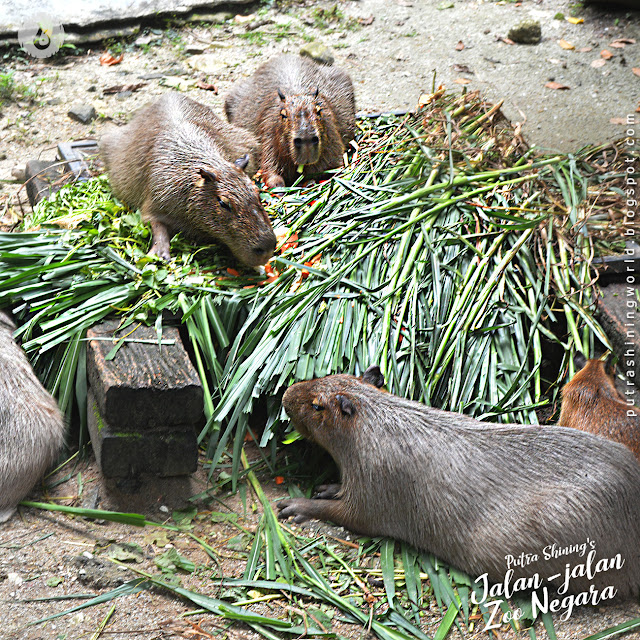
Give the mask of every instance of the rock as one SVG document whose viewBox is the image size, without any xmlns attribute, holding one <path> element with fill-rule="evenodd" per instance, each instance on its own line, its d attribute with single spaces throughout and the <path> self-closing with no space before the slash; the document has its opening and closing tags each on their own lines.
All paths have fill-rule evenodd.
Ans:
<svg viewBox="0 0 640 640">
<path fill-rule="evenodd" d="M 89 586 L 95 589 L 112 589 L 124 583 L 126 578 L 116 565 L 91 555 L 88 558 L 84 553 L 74 558 L 64 557 L 65 563 L 74 566 L 78 568 L 78 580 L 81 584 Z"/>
<path fill-rule="evenodd" d="M 168 68 L 163 72 L 165 76 L 175 76 L 186 75 L 188 72 L 186 68 L 180 65 L 176 65 Z"/>
<path fill-rule="evenodd" d="M 72 106 L 68 112 L 68 116 L 75 120 L 80 122 L 84 124 L 88 124 L 97 117 L 97 113 L 93 105 L 87 104 L 89 105 L 76 105 Z"/>
<path fill-rule="evenodd" d="M 306 56 L 319 63 L 327 65 L 332 65 L 334 61 L 334 57 L 328 47 L 319 42 L 310 42 L 300 48 L 299 53 L 302 56 Z"/>
<path fill-rule="evenodd" d="M 190 44 L 185 47 L 184 52 L 189 55 L 197 55 L 202 54 L 209 48 L 201 44 Z"/>
<path fill-rule="evenodd" d="M 538 44 L 541 40 L 541 25 L 538 20 L 530 19 L 525 19 L 512 28 L 508 33 L 508 38 L 514 42 L 522 44 Z"/>
<path fill-rule="evenodd" d="M 0 152 L 0 161 L 2 161 L 7 159 L 7 155 L 6 152 Z"/>
<path fill-rule="evenodd" d="M 254 14 L 250 14 L 248 15 L 236 14 L 233 19 L 236 24 L 241 25 L 247 24 L 256 19 L 256 15 Z"/>
<path fill-rule="evenodd" d="M 154 72 L 154 73 L 143 74 L 138 76 L 139 79 L 147 80 L 164 78 L 166 74 L 158 72 Z"/>
<path fill-rule="evenodd" d="M 19 182 L 25 182 L 26 176 L 26 164 L 20 164 L 14 166 L 11 171 L 11 176 Z"/>
<path fill-rule="evenodd" d="M 128 98 L 132 95 L 133 95 L 133 91 L 129 90 L 125 90 L 125 91 L 118 92 L 116 95 L 116 99 L 119 100 L 124 100 Z"/>
<path fill-rule="evenodd" d="M 196 81 L 192 79 L 185 79 L 177 77 L 165 77 L 161 84 L 164 86 L 170 87 L 176 89 L 180 91 L 185 91 L 192 87 L 196 85 Z"/>
<path fill-rule="evenodd" d="M 210 13 L 206 13 L 202 14 L 198 13 L 193 16 L 194 21 L 196 19 L 203 22 L 214 24 L 221 24 L 230 20 L 234 18 L 234 14 L 230 12 L 226 12 L 222 12 Z"/>
<path fill-rule="evenodd" d="M 152 34 L 154 33 L 150 33 L 139 37 L 134 41 L 133 45 L 140 47 L 151 44 L 151 43 L 160 41 L 162 39 L 162 35 Z"/>
<path fill-rule="evenodd" d="M 58 97 L 54 97 L 47 100 L 46 99 L 46 104 L 52 106 L 56 106 L 60 104 L 61 104 L 62 100 Z"/>
<path fill-rule="evenodd" d="M 609 0 L 609 4 L 616 5 L 620 7 L 625 7 L 631 9 L 638 9 L 637 0 Z M 603 0 L 583 0 L 584 4 L 594 4 L 603 3 Z"/>
<path fill-rule="evenodd" d="M 10 585 L 20 586 L 23 582 L 23 579 L 18 573 L 14 572 L 10 572 L 9 574 L 8 572 L 6 577 Z"/>
<path fill-rule="evenodd" d="M 226 63 L 220 60 L 220 56 L 216 54 L 201 54 L 199 55 L 195 55 L 186 61 L 187 65 L 193 69 L 200 71 L 208 75 L 216 75 L 221 71 L 227 67 Z"/>
</svg>

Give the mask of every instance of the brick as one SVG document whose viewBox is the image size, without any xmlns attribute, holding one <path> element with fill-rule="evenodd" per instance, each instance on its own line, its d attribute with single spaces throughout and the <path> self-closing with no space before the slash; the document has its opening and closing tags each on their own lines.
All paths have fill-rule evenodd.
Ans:
<svg viewBox="0 0 640 640">
<path fill-rule="evenodd" d="M 190 474 L 196 471 L 198 456 L 197 434 L 193 426 L 176 426 L 169 428 L 158 428 L 141 432 L 117 431 L 101 417 L 97 402 L 90 389 L 88 395 L 88 425 L 95 456 L 103 475 L 107 478 L 129 478 L 147 474 L 164 477 Z"/>
<path fill-rule="evenodd" d="M 130 432 L 179 426 L 202 426 L 203 422 L 203 390 L 198 376 L 182 344 L 177 327 L 167 327 L 163 328 L 163 339 L 173 339 L 175 344 L 158 346 L 155 330 L 150 327 L 139 327 L 128 338 L 148 340 L 148 343 L 125 342 L 111 361 L 106 358 L 115 345 L 112 340 L 96 340 L 101 337 L 112 338 L 117 328 L 117 321 L 111 321 L 94 326 L 88 331 L 87 368 L 88 378 L 101 416 L 114 430 Z"/>
</svg>

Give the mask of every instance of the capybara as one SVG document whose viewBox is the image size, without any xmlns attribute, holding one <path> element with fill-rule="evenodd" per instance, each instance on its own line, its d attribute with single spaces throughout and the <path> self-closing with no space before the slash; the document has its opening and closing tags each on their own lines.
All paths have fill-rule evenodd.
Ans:
<svg viewBox="0 0 640 640">
<path fill-rule="evenodd" d="M 576 354 L 574 361 L 580 369 L 562 389 L 562 401 L 559 425 L 587 431 L 624 444 L 632 451 L 640 461 L 640 408 L 628 403 L 616 388 L 614 380 L 615 364 L 612 357 L 604 361 L 597 359 L 586 360 L 582 354 Z"/>
<path fill-rule="evenodd" d="M 37 379 L 24 353 L 13 338 L 14 324 L 5 311 L 0 311 L 0 368 L 3 374 L 0 378 L 0 523 L 8 520 L 14 512 L 17 504 L 25 497 L 56 459 L 64 442 L 65 423 L 55 401 Z"/>
<path fill-rule="evenodd" d="M 499 425 L 481 422 L 463 415 L 439 410 L 381 391 L 369 369 L 362 378 L 338 374 L 295 384 L 284 393 L 283 406 L 298 432 L 325 448 L 340 466 L 342 489 L 329 488 L 324 499 L 295 498 L 279 501 L 280 517 L 293 516 L 296 523 L 311 518 L 326 519 L 364 535 L 393 537 L 407 542 L 476 577 L 486 574 L 489 583 L 503 583 L 508 568 L 513 570 L 513 578 L 535 579 L 536 573 L 551 590 L 566 588 L 567 593 L 589 592 L 591 584 L 599 590 L 609 587 L 618 598 L 637 593 L 640 580 L 640 466 L 625 446 L 582 431 L 554 426 Z M 602 560 L 594 576 L 588 576 L 587 564 L 593 569 Z M 566 580 L 566 566 L 578 573 Z"/>
<path fill-rule="evenodd" d="M 261 65 L 251 77 L 235 84 L 225 101 L 225 112 L 230 122 L 250 130 L 259 138 L 262 148 L 260 166 L 262 178 L 268 188 L 282 186 L 294 182 L 301 167 L 305 175 L 318 174 L 343 165 L 343 155 L 348 144 L 355 134 L 355 100 L 352 82 L 347 73 L 336 67 L 319 64 L 307 58 L 294 55 L 281 55 Z"/>
<path fill-rule="evenodd" d="M 177 93 L 168 93 L 141 110 L 130 123 L 103 136 L 100 142 L 100 152 L 105 162 L 114 194 L 129 205 L 141 209 L 143 219 L 151 222 L 153 236 L 152 253 L 168 260 L 170 234 L 179 230 L 196 239 L 213 238 L 227 245 L 237 259 L 247 266 L 257 266 L 267 262 L 275 249 L 276 239 L 269 219 L 260 201 L 258 190 L 245 171 L 255 172 L 260 145 L 251 133 L 230 125 L 215 115 L 211 109 Z"/>
</svg>

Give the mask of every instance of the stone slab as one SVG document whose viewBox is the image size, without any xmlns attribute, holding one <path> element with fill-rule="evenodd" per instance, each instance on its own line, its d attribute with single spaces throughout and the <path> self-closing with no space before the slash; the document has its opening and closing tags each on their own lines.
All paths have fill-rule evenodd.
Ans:
<svg viewBox="0 0 640 640">
<path fill-rule="evenodd" d="M 58 144 L 58 155 L 61 160 L 51 161 L 31 160 L 26 163 L 25 173 L 26 189 L 30 204 L 33 208 L 42 199 L 48 197 L 72 181 L 87 180 L 91 175 L 86 159 L 95 157 L 98 150 L 97 141 L 91 139 L 62 143 Z"/>
<path fill-rule="evenodd" d="M 33 207 L 44 198 L 46 198 L 59 189 L 68 181 L 64 179 L 64 174 L 66 170 L 65 165 L 57 161 L 49 161 L 31 160 L 26 163 L 25 176 L 26 182 L 25 184 L 28 198 L 31 205 Z"/>
<path fill-rule="evenodd" d="M 162 339 L 173 343 L 158 345 L 156 333 L 153 327 L 140 326 L 128 336 L 128 340 L 144 340 L 145 342 L 124 342 L 112 359 L 107 359 L 114 346 L 113 336 L 121 337 L 121 332 L 117 332 L 118 321 L 109 321 L 93 327 L 88 331 L 87 374 L 101 415 L 107 423 L 117 430 L 129 432 L 188 425 L 196 427 L 203 424 L 203 391 L 198 375 L 185 350 L 176 327 L 164 327 Z M 132 331 L 129 326 L 124 333 Z"/>
<path fill-rule="evenodd" d="M 88 424 L 92 445 L 99 466 L 105 478 L 135 478 L 144 473 L 162 477 L 185 475 L 195 472 L 197 468 L 198 452 L 197 437 L 193 426 L 179 426 L 149 430 L 142 432 L 125 432 L 116 430 L 101 417 L 97 402 L 91 390 L 88 391 Z"/>
<path fill-rule="evenodd" d="M 213 12 L 221 8 L 227 9 L 230 5 L 245 5 L 253 0 L 215 0 L 211 2 L 200 0 L 112 0 L 108 1 L 78 0 L 71 2 L 67 0 L 41 0 L 37 3 L 27 0 L 0 0 L 0 38 L 15 36 L 24 23 L 32 23 L 38 14 L 45 14 L 63 27 L 67 33 L 89 29 L 97 26 L 101 28 L 107 23 L 122 21 L 129 21 L 170 15 L 175 16 L 186 15 L 192 12 Z"/>
</svg>

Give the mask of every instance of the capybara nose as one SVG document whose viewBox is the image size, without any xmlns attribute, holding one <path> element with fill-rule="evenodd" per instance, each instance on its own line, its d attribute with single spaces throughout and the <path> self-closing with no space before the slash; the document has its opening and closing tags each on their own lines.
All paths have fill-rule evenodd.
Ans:
<svg viewBox="0 0 640 640">
<path fill-rule="evenodd" d="M 316 135 L 308 138 L 295 137 L 293 141 L 296 149 L 301 149 L 303 145 L 309 145 L 315 147 L 319 145 L 319 137 Z"/>
<path fill-rule="evenodd" d="M 256 257 L 263 257 L 265 262 L 272 256 L 275 250 L 276 246 L 276 241 L 275 237 L 264 240 L 253 247 L 253 251 Z"/>
</svg>

